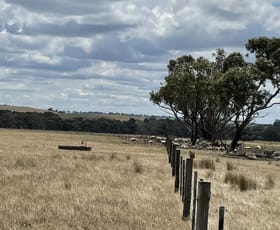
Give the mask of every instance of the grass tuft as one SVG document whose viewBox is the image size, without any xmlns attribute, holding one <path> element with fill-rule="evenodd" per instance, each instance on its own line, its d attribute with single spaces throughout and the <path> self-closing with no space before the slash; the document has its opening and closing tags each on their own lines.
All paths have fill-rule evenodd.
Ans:
<svg viewBox="0 0 280 230">
<path fill-rule="evenodd" d="M 209 159 L 203 159 L 198 162 L 198 167 L 202 169 L 208 169 L 215 170 L 215 165 L 213 160 Z"/>
<path fill-rule="evenodd" d="M 206 177 L 207 179 L 212 178 L 213 178 L 213 174 L 214 175 L 212 170 L 210 171 L 208 171 L 206 175 Z"/>
<path fill-rule="evenodd" d="M 189 153 L 191 159 L 194 159 L 195 157 L 195 152 L 194 152 L 190 150 Z"/>
<path fill-rule="evenodd" d="M 110 157 L 111 160 L 117 159 L 117 154 L 113 152 Z"/>
<path fill-rule="evenodd" d="M 96 161 L 97 160 L 97 156 L 94 154 L 86 154 L 82 155 L 82 157 L 83 160 Z"/>
<path fill-rule="evenodd" d="M 15 167 L 27 168 L 31 168 L 36 167 L 36 161 L 34 159 L 30 158 L 18 158 L 15 163 Z"/>
<path fill-rule="evenodd" d="M 265 185 L 265 189 L 268 189 L 269 190 L 274 188 L 275 184 L 275 182 L 272 176 L 273 175 L 267 175 L 266 178 Z"/>
<path fill-rule="evenodd" d="M 240 190 L 240 191 L 255 190 L 257 187 L 257 185 L 255 181 L 250 178 L 248 178 L 241 174 L 237 175 L 230 172 L 227 172 L 225 176 L 224 181 L 225 183 L 229 183 L 234 186 L 237 186 Z"/>
<path fill-rule="evenodd" d="M 64 189 L 69 190 L 73 189 L 72 188 L 72 184 L 69 180 L 65 180 L 64 179 L 63 184 Z"/>
<path fill-rule="evenodd" d="M 227 161 L 226 165 L 227 171 L 233 171 L 235 168 L 234 164 L 231 162 Z"/>
<path fill-rule="evenodd" d="M 134 161 L 133 167 L 134 165 L 134 171 L 135 173 L 139 173 L 139 174 L 143 173 L 144 169 L 142 163 L 138 161 Z"/>
</svg>

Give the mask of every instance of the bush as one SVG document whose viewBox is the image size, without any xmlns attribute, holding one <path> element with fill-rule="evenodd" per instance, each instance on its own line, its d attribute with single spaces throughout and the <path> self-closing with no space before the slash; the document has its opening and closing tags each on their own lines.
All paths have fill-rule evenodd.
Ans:
<svg viewBox="0 0 280 230">
<path fill-rule="evenodd" d="M 224 180 L 225 183 L 229 183 L 234 186 L 237 185 L 240 190 L 241 191 L 252 190 L 257 188 L 257 185 L 255 181 L 249 178 L 248 178 L 241 174 L 237 175 L 230 172 L 226 173 Z"/>
<path fill-rule="evenodd" d="M 239 175 L 239 187 L 241 191 L 252 190 L 254 189 L 254 191 L 257 187 L 256 182 L 253 180 L 249 178 L 247 178 L 243 175 Z"/>
</svg>

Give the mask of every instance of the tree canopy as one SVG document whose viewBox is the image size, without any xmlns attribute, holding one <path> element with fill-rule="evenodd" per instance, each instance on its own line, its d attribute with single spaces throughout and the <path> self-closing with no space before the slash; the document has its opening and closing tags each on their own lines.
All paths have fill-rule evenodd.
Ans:
<svg viewBox="0 0 280 230">
<path fill-rule="evenodd" d="M 150 94 L 150 100 L 157 105 L 172 112 L 176 118 L 182 122 L 191 132 L 192 143 L 195 144 L 198 138 L 202 137 L 210 141 L 214 144 L 219 141 L 222 141 L 222 134 L 227 124 L 233 124 L 235 128 L 234 133 L 230 147 L 231 151 L 235 148 L 241 136 L 242 132 L 259 114 L 259 112 L 272 106 L 278 103 L 273 99 L 279 94 L 280 88 L 280 38 L 272 38 L 261 37 L 250 39 L 246 45 L 247 50 L 253 55 L 254 62 L 246 61 L 241 53 L 235 52 L 226 55 L 223 49 L 218 49 L 214 56 L 214 60 L 209 60 L 203 57 L 195 58 L 190 55 L 179 57 L 175 60 L 170 60 L 168 66 L 168 74 L 164 79 L 164 83 L 159 90 Z"/>
</svg>

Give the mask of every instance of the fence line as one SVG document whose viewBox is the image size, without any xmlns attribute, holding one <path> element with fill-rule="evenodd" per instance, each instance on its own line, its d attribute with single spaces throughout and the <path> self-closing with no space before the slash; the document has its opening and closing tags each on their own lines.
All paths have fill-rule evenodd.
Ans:
<svg viewBox="0 0 280 230">
<path fill-rule="evenodd" d="M 172 176 L 175 177 L 174 189 L 175 193 L 179 193 L 182 199 L 183 203 L 183 212 L 182 219 L 187 220 L 192 219 L 192 230 L 207 230 L 208 226 L 208 215 L 210 196 L 210 191 L 211 183 L 207 182 L 201 181 L 197 183 L 198 174 L 197 171 L 193 174 L 193 158 L 195 157 L 194 153 L 190 154 L 190 158 L 184 159 L 181 155 L 180 150 L 177 150 L 177 146 L 173 143 L 171 138 L 167 137 L 166 143 L 166 147 L 168 156 L 168 162 L 170 163 Z M 190 209 L 191 205 L 191 201 L 193 201 L 193 207 L 192 216 Z M 192 177 L 194 177 L 193 184 L 193 200 L 192 199 Z M 197 189 L 197 184 L 199 185 Z"/>
</svg>

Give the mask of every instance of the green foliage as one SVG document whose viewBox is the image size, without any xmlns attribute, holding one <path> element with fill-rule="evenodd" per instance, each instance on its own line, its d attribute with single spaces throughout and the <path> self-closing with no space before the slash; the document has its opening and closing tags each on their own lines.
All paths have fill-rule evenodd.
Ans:
<svg viewBox="0 0 280 230">
<path fill-rule="evenodd" d="M 182 122 L 187 129 L 191 131 L 191 136 L 192 142 L 194 145 L 199 135 L 198 131 L 201 130 L 206 138 L 212 135 L 207 134 L 211 131 L 217 131 L 214 121 L 210 126 L 209 124 L 212 120 L 208 118 L 215 116 L 211 103 L 215 101 L 212 93 L 211 86 L 214 70 L 212 63 L 202 57 L 195 59 L 191 55 L 179 57 L 175 60 L 170 60 L 168 67 L 168 76 L 165 77 L 165 82 L 158 92 L 151 92 L 150 96 L 150 100 L 154 103 L 166 109 L 171 110 L 177 119 Z"/>
<path fill-rule="evenodd" d="M 77 118 L 71 119 L 62 119 L 56 114 L 50 112 L 44 113 L 31 112 L 25 113 L 17 112 L 13 112 L 5 110 L 0 110 L 0 127 L 3 128 L 34 129 L 49 130 L 80 131 L 103 133 L 135 134 L 159 135 L 166 136 L 166 135 L 181 136 L 187 136 L 188 133 L 184 127 L 180 126 L 176 120 L 164 119 L 157 119 L 154 117 L 147 118 L 143 121 L 132 118 L 126 121 L 115 120 L 106 118 L 90 119 Z"/>
<path fill-rule="evenodd" d="M 211 62 L 201 57 L 196 59 L 189 55 L 180 57 L 175 60 L 170 60 L 168 67 L 168 76 L 165 77 L 165 81 L 157 92 L 151 92 L 150 100 L 157 105 L 165 109 L 171 110 L 176 118 L 183 121 L 185 126 L 190 130 L 193 145 L 199 135 L 214 143 L 218 140 L 222 140 L 222 132 L 228 123 L 234 124 L 234 132 L 230 148 L 235 149 L 244 129 L 259 115 L 259 112 L 272 106 L 273 100 L 280 92 L 280 38 L 267 38 L 262 37 L 250 39 L 245 47 L 256 56 L 255 63 L 246 62 L 242 55 L 238 52 L 234 52 L 228 55 L 222 49 L 218 49 L 214 55 L 216 60 Z"/>
</svg>

